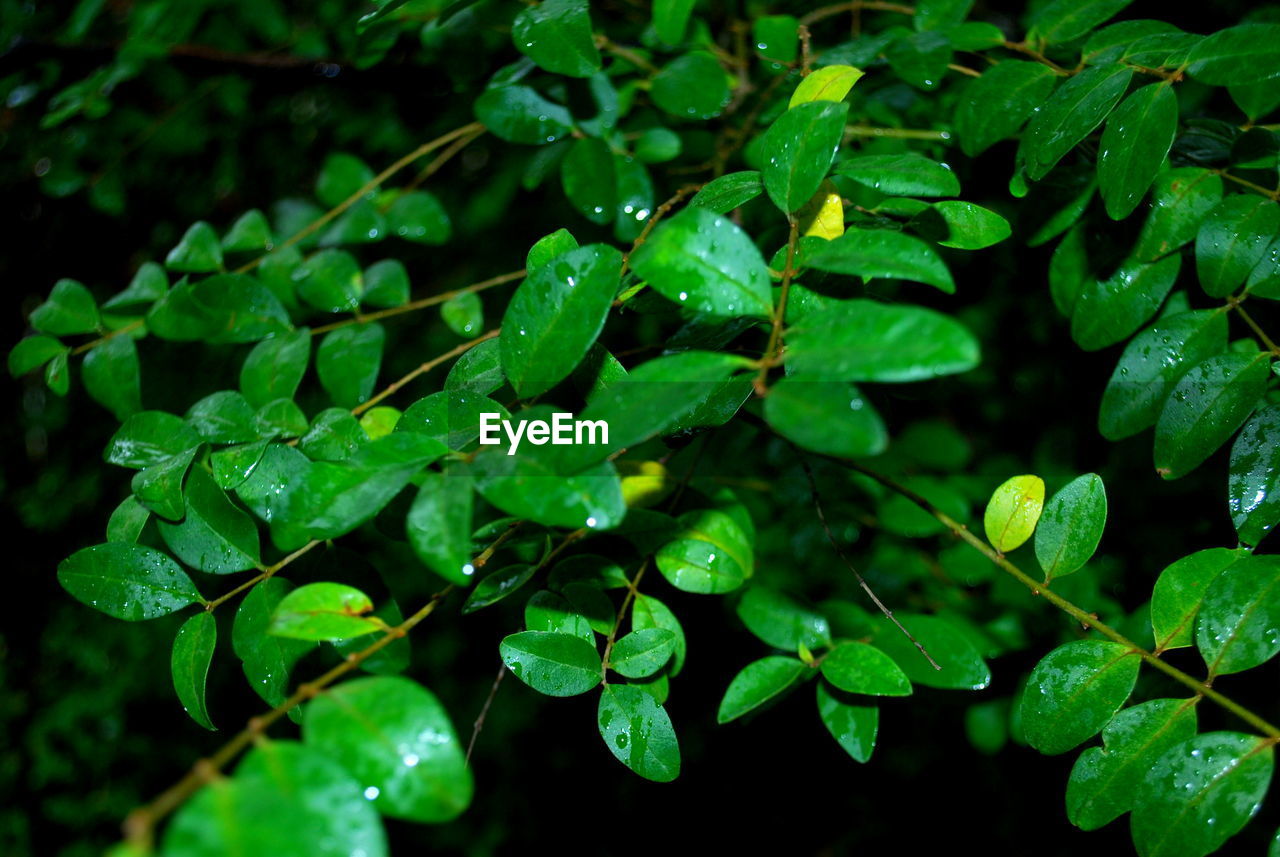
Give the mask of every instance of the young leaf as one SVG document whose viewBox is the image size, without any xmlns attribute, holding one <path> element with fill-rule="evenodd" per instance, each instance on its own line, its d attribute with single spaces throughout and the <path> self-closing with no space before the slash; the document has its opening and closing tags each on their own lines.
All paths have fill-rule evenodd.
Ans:
<svg viewBox="0 0 1280 857">
<path fill-rule="evenodd" d="M 300 640 L 338 640 L 372 633 L 384 627 L 384 623 L 370 618 L 366 615 L 372 611 L 373 605 L 369 597 L 356 588 L 342 584 L 325 582 L 304 585 L 286 594 L 275 607 L 268 632 L 274 636 Z"/>
<path fill-rule="evenodd" d="M 1272 405 L 1257 412 L 1237 437 L 1231 452 L 1228 487 L 1229 507 L 1236 530 L 1244 543 L 1255 546 L 1280 522 L 1280 406 Z"/>
<path fill-rule="evenodd" d="M 704 208 L 690 208 L 661 224 L 631 258 L 631 266 L 638 275 L 664 296 L 696 311 L 727 316 L 769 316 L 772 304 L 767 267 L 762 256 L 748 235 L 732 222 Z"/>
<path fill-rule="evenodd" d="M 657 782 L 671 782 L 680 773 L 680 754 L 678 741 L 668 713 L 652 696 L 637 686 L 609 684 L 602 689 L 597 715 L 598 728 L 604 743 L 618 760 L 643 778 Z"/>
<path fill-rule="evenodd" d="M 251 589 L 237 608 L 232 630 L 232 645 L 234 653 L 242 662 L 243 672 L 250 686 L 268 705 L 277 706 L 286 699 L 292 669 L 298 660 L 318 646 L 316 642 L 279 637 L 269 634 L 271 618 L 280 601 L 295 587 L 281 577 L 274 577 L 258 583 Z"/>
<path fill-rule="evenodd" d="M 993 493 L 987 505 L 984 515 L 984 529 L 988 540 L 999 552 L 1004 553 L 1019 547 L 1031 537 L 1044 507 L 1045 484 L 1040 477 L 1032 475 L 1014 476 L 1001 484 Z"/>
<path fill-rule="evenodd" d="M 1194 311 L 1162 317 L 1155 324 L 1135 337 L 1126 347 L 1103 393 L 1098 422 L 1100 433 L 1109 440 L 1121 440 L 1154 425 L 1169 394 L 1187 371 L 1207 358 L 1225 351 L 1227 346 L 1227 316 L 1224 309 Z"/>
<path fill-rule="evenodd" d="M 1067 787 L 1066 803 L 1068 819 L 1082 830 L 1096 830 L 1134 808 L 1143 781 L 1158 759 L 1170 748 L 1193 737 L 1197 729 L 1196 699 L 1156 699 L 1126 709 L 1117 714 L 1102 730 L 1104 746 L 1086 749 L 1074 764 Z"/>
<path fill-rule="evenodd" d="M 892 305 L 864 299 L 852 299 L 803 317 L 787 334 L 788 364 L 793 374 L 817 380 L 900 383 L 931 379 L 972 369 L 979 361 L 979 346 L 972 334 L 952 318 L 928 309 L 905 305 Z"/>
<path fill-rule="evenodd" d="M 443 705 L 428 689 L 410 679 L 391 676 L 362 678 L 331 688 L 307 705 L 303 725 L 304 743 L 338 761 L 359 782 L 366 800 L 385 816 L 423 823 L 443 823 L 455 818 L 470 805 L 474 784 L 460 743 Z"/>
<path fill-rule="evenodd" d="M 1133 74 L 1131 68 L 1118 64 L 1092 67 L 1069 79 L 1049 98 L 1031 119 L 1022 138 L 1021 151 L 1025 159 L 1028 178 L 1034 181 L 1041 179 L 1072 149 L 1101 124 L 1125 92 Z"/>
<path fill-rule="evenodd" d="M 873 706 L 858 705 L 847 702 L 836 692 L 829 689 L 824 682 L 816 682 L 818 712 L 823 723 L 836 741 L 854 761 L 865 762 L 869 760 L 874 749 L 878 730 L 879 709 Z"/>
<path fill-rule="evenodd" d="M 786 214 L 794 212 L 806 203 L 816 192 L 830 167 L 843 135 L 849 105 L 841 102 L 817 100 L 795 106 L 783 113 L 770 127 L 761 138 L 764 186 L 772 201 Z"/>
<path fill-rule="evenodd" d="M 1178 105 L 1171 83 L 1161 82 L 1138 89 L 1127 97 L 1108 118 L 1102 137 L 1097 169 L 1099 187 L 1108 216 L 1119 221 L 1132 213 L 1154 180 L 1172 144 L 1177 127 Z"/>
<path fill-rule="evenodd" d="M 1217 574 L 1208 586 L 1196 620 L 1196 642 L 1212 677 L 1244 671 L 1266 662 L 1280 652 L 1280 556 L 1249 556 L 1240 558 Z"/>
<path fill-rule="evenodd" d="M 1133 651 L 1117 643 L 1088 639 L 1068 643 L 1053 650 L 1039 662 L 1029 677 L 1021 707 L 1022 727 L 1027 741 L 1040 752 L 1050 755 L 1060 754 L 1072 749 L 1101 730 L 1128 698 L 1136 681 L 1141 661 Z"/>
<path fill-rule="evenodd" d="M 797 375 L 781 380 L 771 388 L 765 402 L 765 418 L 774 429 L 803 448 L 820 453 L 851 458 L 867 457 L 880 454 L 888 446 L 888 433 L 883 421 L 873 406 L 856 387 L 846 382 L 820 381 L 807 381 Z"/>
<path fill-rule="evenodd" d="M 609 667 L 627 678 L 641 678 L 652 675 L 662 668 L 671 658 L 676 642 L 676 635 L 672 631 L 658 628 L 636 630 L 618 639 L 611 652 Z"/>
<path fill-rule="evenodd" d="M 1274 766 L 1274 745 L 1266 738 L 1234 732 L 1210 732 L 1193 737 L 1168 749 L 1155 762 L 1142 783 L 1132 815 L 1132 835 L 1141 857 L 1202 857 L 1217 850 L 1229 838 L 1240 830 L 1258 809 L 1269 786 Z"/>
<path fill-rule="evenodd" d="M 1048 580 L 1065 576 L 1079 570 L 1094 555 L 1104 530 L 1107 514 L 1107 498 L 1102 479 L 1095 474 L 1085 474 L 1073 480 L 1053 495 L 1045 506 L 1035 533 L 1035 551 L 1037 559 Z"/>
<path fill-rule="evenodd" d="M 1263 353 L 1229 353 L 1212 357 L 1196 365 L 1177 383 L 1165 404 L 1156 425 L 1154 455 L 1157 472 L 1165 479 L 1176 479 L 1193 470 L 1221 446 L 1245 421 L 1254 409 L 1265 390 L 1269 362 Z"/>
<path fill-rule="evenodd" d="M 503 661 L 516 678 L 541 693 L 557 697 L 567 697 L 587 692 L 602 682 L 602 667 L 600 657 L 593 644 L 571 634 L 536 631 L 526 631 L 505 637 L 498 648 Z"/>
<path fill-rule="evenodd" d="M 893 659 L 878 649 L 858 641 L 847 641 L 839 644 L 822 659 L 821 671 L 824 678 L 839 690 L 851 693 L 881 696 L 906 696 L 912 693 L 911 683 L 906 675 Z"/>
<path fill-rule="evenodd" d="M 76 599 L 113 617 L 130 621 L 140 621 L 166 615 L 203 600 L 189 577 L 172 559 L 157 550 L 128 542 L 110 542 L 79 550 L 60 564 L 57 573 L 59 583 Z"/>
<path fill-rule="evenodd" d="M 841 236 L 830 241 L 805 256 L 805 264 L 818 270 L 870 278 L 898 278 L 930 284 L 949 294 L 955 291 L 954 281 L 945 263 L 933 248 L 916 237 L 886 229 L 850 229 Z"/>
<path fill-rule="evenodd" d="M 809 669 L 800 661 L 790 657 L 769 656 L 749 664 L 738 673 L 731 682 L 720 704 L 717 716 L 718 723 L 723 724 L 738 718 L 772 701 L 795 685 Z"/>
<path fill-rule="evenodd" d="M 821 101 L 842 102 L 852 88 L 864 74 L 863 70 L 847 65 L 830 65 L 813 71 L 802 79 L 789 100 L 789 109 L 808 103 Z"/>
<path fill-rule="evenodd" d="M 668 673 L 672 676 L 678 675 L 682 668 L 687 654 L 686 640 L 682 626 L 670 608 L 654 597 L 640 594 L 633 599 L 631 618 L 633 630 L 662 629 L 672 632 L 674 639 L 673 651 L 669 666 Z"/>
<path fill-rule="evenodd" d="M 544 393 L 570 374 L 599 334 L 618 288 L 622 261 L 619 251 L 604 245 L 589 245 L 562 255 L 550 264 L 533 270 L 513 295 L 502 322 L 503 335 L 499 338 L 503 371 L 522 398 Z"/>
<path fill-rule="evenodd" d="M 217 631 L 214 615 L 206 610 L 194 615 L 182 625 L 175 638 L 171 658 L 171 673 L 176 694 L 185 711 L 199 724 L 208 730 L 215 730 L 206 708 L 206 678 L 214 652 Z"/>
</svg>

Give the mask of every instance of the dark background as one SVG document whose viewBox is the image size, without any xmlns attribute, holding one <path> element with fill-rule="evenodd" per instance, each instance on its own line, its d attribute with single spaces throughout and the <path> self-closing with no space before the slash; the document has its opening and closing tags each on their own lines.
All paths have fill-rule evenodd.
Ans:
<svg viewBox="0 0 1280 857">
<path fill-rule="evenodd" d="M 1125 821 L 1085 834 L 1066 823 L 1062 794 L 1075 753 L 1052 759 L 1012 743 L 992 757 L 973 749 L 964 731 L 964 712 L 972 702 L 1009 695 L 1048 644 L 993 662 L 993 687 L 978 694 L 926 690 L 882 706 L 880 740 L 871 763 L 857 766 L 837 749 L 813 712 L 810 689 L 746 722 L 715 726 L 715 709 L 732 674 L 763 651 L 722 600 L 684 595 L 654 584 L 682 618 L 692 655 L 667 704 L 681 737 L 684 773 L 674 785 L 647 784 L 617 765 L 595 733 L 594 697 L 548 701 L 509 678 L 503 682 L 476 750 L 477 800 L 460 821 L 441 829 L 388 823 L 396 853 L 514 853 L 532 848 L 612 854 L 716 848 L 721 853 L 835 854 L 950 847 L 1004 854 L 1132 854 Z M 352 150 L 377 167 L 413 147 L 422 127 L 447 128 L 467 120 L 469 97 L 404 51 L 367 71 L 344 66 L 335 78 L 318 75 L 310 63 L 257 66 L 223 58 L 174 57 L 163 72 L 123 84 L 113 96 L 118 121 L 37 128 L 50 89 L 25 105 L 0 107 L 0 277 L 7 295 L 0 337 L 6 348 L 27 332 L 25 317 L 60 276 L 78 278 L 103 297 L 123 287 L 141 260 L 160 257 L 195 218 L 225 225 L 245 209 L 309 191 L 326 152 Z M 136 625 L 117 622 L 73 602 L 57 585 L 53 569 L 72 550 L 100 541 L 108 512 L 128 491 L 128 473 L 100 463 L 114 422 L 75 385 L 64 401 L 31 378 L 3 381 L 10 417 L 0 424 L 5 538 L 0 624 L 0 852 L 87 855 L 113 840 L 125 811 L 165 787 L 261 707 L 222 648 L 211 677 L 210 700 L 223 734 L 206 733 L 183 716 L 168 684 L 168 656 L 176 617 Z M 1095 432 L 1096 405 L 1120 349 L 1085 355 L 1069 340 L 1066 323 L 1050 312 L 1045 274 L 1049 250 L 1012 244 L 975 256 L 959 274 L 958 304 L 984 308 L 986 365 L 965 395 L 947 398 L 948 415 L 974 443 L 978 458 L 1000 456 L 1029 467 L 1045 454 L 1105 475 L 1112 512 L 1103 549 L 1123 571 L 1106 593 L 1130 609 L 1139 607 L 1161 567 L 1194 549 L 1235 543 L 1225 510 L 1223 454 L 1178 483 L 1162 483 L 1150 470 L 1149 436 L 1109 445 Z M 444 608 L 417 632 L 417 676 L 443 698 L 465 740 L 498 666 L 496 643 L 511 630 L 512 614 L 489 610 L 464 619 Z M 496 216 L 478 212 L 451 248 L 408 260 L 417 282 L 429 280 L 433 291 L 517 267 L 532 240 L 572 218 L 551 192 L 518 196 Z M 179 411 L 199 393 L 226 386 L 227 354 L 151 342 L 144 351 L 147 405 Z M 111 47 L 55 45 L 59 8 L 30 13 L 24 36 L 0 55 L 0 84 L 58 65 L 64 83 L 97 67 Z M 111 214 L 94 205 L 90 190 L 52 193 L 42 158 L 63 158 L 79 133 L 82 158 L 119 182 L 125 205 Z M 1007 212 L 1013 209 L 1006 187 L 1012 144 L 1005 143 L 964 168 L 965 197 Z M 1252 3 L 1181 5 L 1138 2 L 1124 16 L 1163 18 L 1194 32 L 1207 32 L 1238 20 Z M 485 182 L 490 164 L 506 146 L 484 138 L 446 172 L 451 204 L 464 208 L 470 195 L 508 193 Z M 1270 718 L 1280 716 L 1274 664 L 1224 689 Z M 1270 805 L 1224 853 L 1261 854 L 1280 814 Z M 209 79 L 243 100 L 232 123 L 207 98 L 189 99 Z M 156 365 L 183 375 L 182 400 L 166 402 L 174 378 L 157 377 Z M 888 406 L 902 419 L 932 405 L 904 398 Z M 974 19 L 1009 20 L 1001 4 L 979 4 Z M 1204 705 L 1201 728 L 1238 728 Z M 412 321 L 394 332 L 402 349 L 412 351 Z M 1066 621 L 1043 608 L 1048 640 Z M 1197 658 L 1184 651 L 1174 661 L 1194 671 Z M 297 675 L 318 672 L 319 662 L 303 661 Z M 111 149 L 94 162 L 94 146 Z"/>
</svg>

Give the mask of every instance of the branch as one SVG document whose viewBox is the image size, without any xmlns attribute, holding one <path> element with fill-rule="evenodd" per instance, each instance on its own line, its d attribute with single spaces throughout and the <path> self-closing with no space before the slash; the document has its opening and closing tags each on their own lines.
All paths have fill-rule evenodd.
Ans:
<svg viewBox="0 0 1280 857">
<path fill-rule="evenodd" d="M 444 303 L 462 294 L 469 293 L 476 293 L 523 278 L 526 274 L 526 270 L 521 270 L 502 274 L 470 285 L 394 307 L 369 313 L 359 314 L 351 318 L 312 328 L 310 332 L 312 336 L 320 335 L 343 327 L 365 324 L 382 319 L 415 311 Z"/>
<path fill-rule="evenodd" d="M 352 409 L 352 414 L 357 417 L 397 391 L 402 387 L 419 376 L 428 372 L 445 362 L 464 353 L 479 344 L 499 335 L 500 329 L 494 329 L 477 338 L 463 343 L 448 351 L 422 364 L 401 378 L 391 384 L 372 398 Z"/>
</svg>

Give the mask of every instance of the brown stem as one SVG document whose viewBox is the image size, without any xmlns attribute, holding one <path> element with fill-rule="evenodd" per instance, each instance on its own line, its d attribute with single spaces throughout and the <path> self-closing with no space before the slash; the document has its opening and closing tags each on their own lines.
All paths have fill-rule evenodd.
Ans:
<svg viewBox="0 0 1280 857">
<path fill-rule="evenodd" d="M 425 362 L 394 382 L 367 401 L 352 409 L 352 414 L 357 417 L 397 391 L 404 386 L 419 376 L 428 372 L 447 361 L 462 354 L 479 344 L 499 335 L 500 329 L 494 329 L 474 339 L 459 345 L 447 352 Z"/>
</svg>

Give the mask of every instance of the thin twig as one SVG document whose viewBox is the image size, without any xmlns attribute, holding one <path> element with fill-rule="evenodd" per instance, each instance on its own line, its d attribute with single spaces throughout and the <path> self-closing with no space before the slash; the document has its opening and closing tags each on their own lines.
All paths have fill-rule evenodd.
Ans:
<svg viewBox="0 0 1280 857">
<path fill-rule="evenodd" d="M 473 725 L 473 729 L 465 755 L 465 764 L 469 766 L 473 751 L 479 736 L 485 724 L 489 712 L 501 683 L 507 672 L 505 662 L 500 662 L 499 668 L 486 699 L 478 716 Z"/>
<path fill-rule="evenodd" d="M 470 285 L 386 309 L 357 315 L 350 318 L 311 328 L 310 332 L 312 336 L 320 335 L 343 327 L 365 324 L 382 319 L 412 312 L 444 303 L 460 295 L 467 293 L 476 293 L 521 279 L 527 274 L 524 269 L 503 274 Z"/>
<path fill-rule="evenodd" d="M 389 385 L 379 393 L 363 403 L 352 409 L 352 415 L 358 416 L 376 405 L 419 376 L 428 372 L 447 361 L 462 354 L 479 344 L 499 335 L 500 329 L 493 329 L 479 337 L 459 345 L 445 353 L 425 362 L 404 376 Z"/>
</svg>

